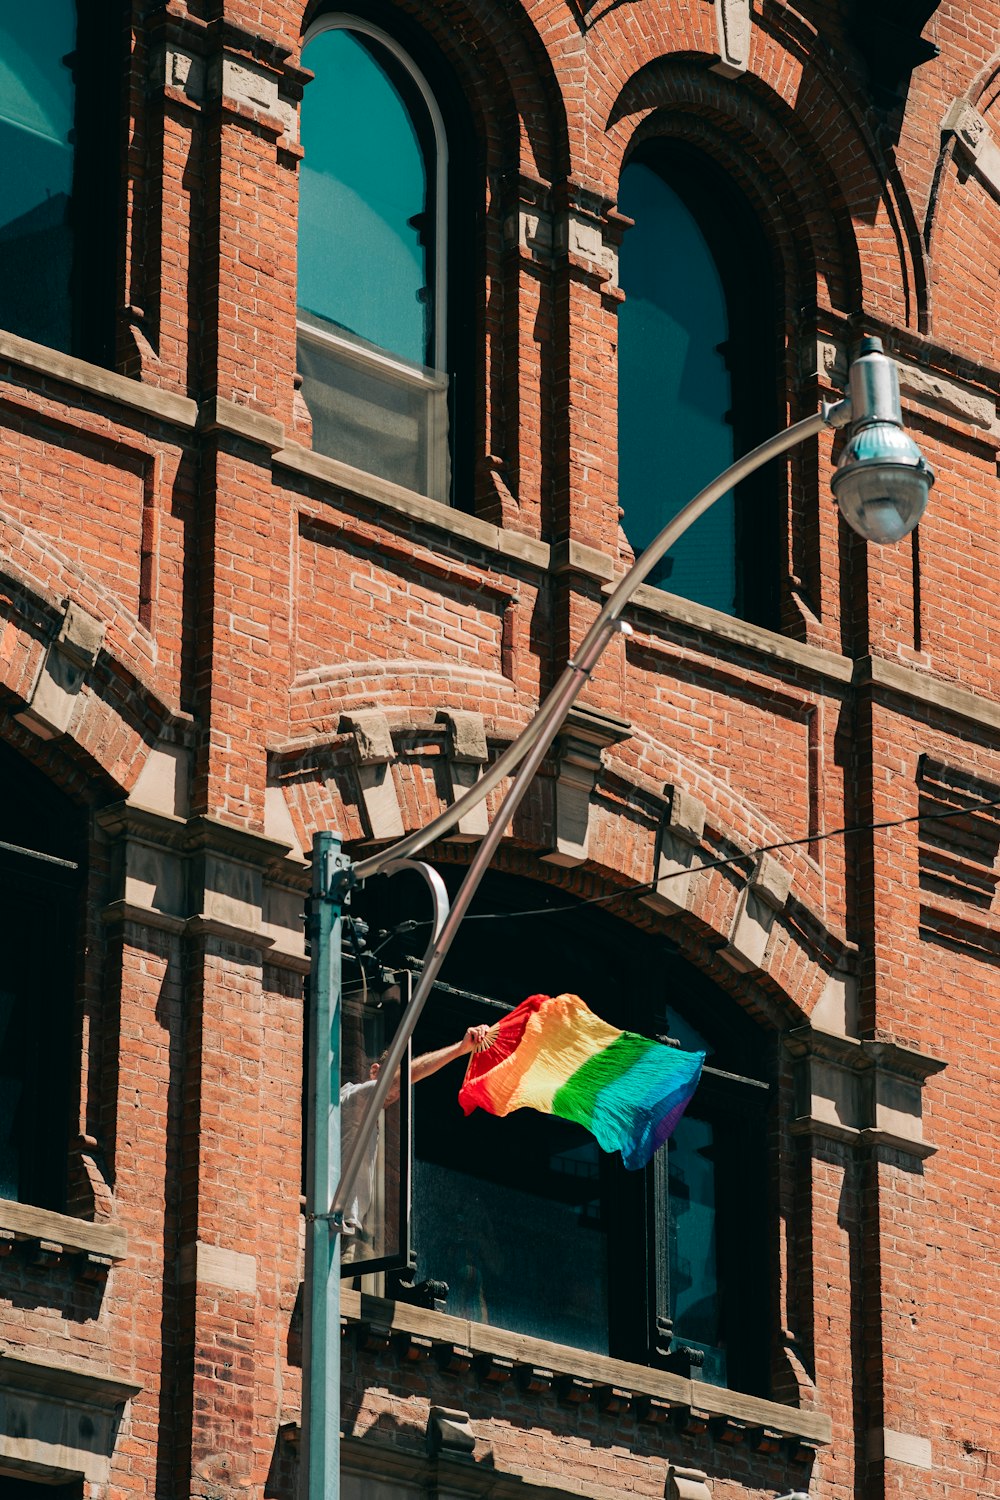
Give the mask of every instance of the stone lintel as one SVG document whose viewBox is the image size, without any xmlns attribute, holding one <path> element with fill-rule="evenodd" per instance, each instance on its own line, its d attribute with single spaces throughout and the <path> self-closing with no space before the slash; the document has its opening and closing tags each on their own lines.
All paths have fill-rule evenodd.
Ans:
<svg viewBox="0 0 1000 1500">
<path fill-rule="evenodd" d="M 555 844 L 551 851 L 541 856 L 543 860 L 562 867 L 574 867 L 588 859 L 591 798 L 602 768 L 602 751 L 631 736 L 631 725 L 620 717 L 600 710 L 580 706 L 571 710 L 557 740 L 558 774 L 555 786 Z"/>
<path fill-rule="evenodd" d="M 44 1357 L 29 1350 L 0 1345 L 0 1459 L 6 1472 L 13 1471 L 42 1483 L 82 1477 L 91 1484 L 104 1486 L 107 1480 L 124 1404 L 142 1390 L 141 1386 L 116 1373 L 91 1369 L 86 1362 L 47 1352 Z"/>
<path fill-rule="evenodd" d="M 721 950 L 721 956 L 742 973 L 766 968 L 769 939 L 778 913 L 784 909 L 791 887 L 791 874 L 771 854 L 760 855 L 754 871 L 741 894 L 727 946 Z"/>
<path fill-rule="evenodd" d="M 705 804 L 681 787 L 669 783 L 664 786 L 665 808 L 657 831 L 654 858 L 655 877 L 659 883 L 655 889 L 640 897 L 641 902 L 656 911 L 668 915 L 687 909 L 691 898 L 692 866 L 703 835 L 707 812 Z"/>
</svg>

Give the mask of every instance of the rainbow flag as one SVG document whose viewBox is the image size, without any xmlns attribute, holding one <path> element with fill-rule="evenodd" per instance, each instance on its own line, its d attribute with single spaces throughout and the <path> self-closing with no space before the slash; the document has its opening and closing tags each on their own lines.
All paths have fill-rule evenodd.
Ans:
<svg viewBox="0 0 1000 1500">
<path fill-rule="evenodd" d="M 476 1106 L 501 1117 L 524 1106 L 580 1123 L 593 1133 L 604 1151 L 620 1150 L 627 1169 L 642 1169 L 669 1137 L 696 1089 L 705 1054 L 686 1052 L 604 1023 L 575 995 L 533 995 L 492 1028 L 487 1045 L 472 1055 L 458 1101 L 468 1116 Z"/>
</svg>

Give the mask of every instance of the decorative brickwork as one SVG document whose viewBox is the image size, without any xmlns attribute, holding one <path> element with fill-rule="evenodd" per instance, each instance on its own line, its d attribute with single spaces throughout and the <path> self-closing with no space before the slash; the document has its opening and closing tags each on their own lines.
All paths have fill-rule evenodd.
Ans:
<svg viewBox="0 0 1000 1500">
<path fill-rule="evenodd" d="M 776 407 L 790 421 L 839 396 L 852 343 L 874 333 L 899 362 L 905 419 L 938 476 L 920 531 L 899 547 L 868 551 L 838 520 L 827 485 L 840 440 L 827 433 L 795 453 L 780 474 L 779 632 L 645 586 L 522 806 L 496 864 L 523 888 L 522 910 L 599 900 L 629 935 L 652 934 L 717 1002 L 749 1017 L 766 1044 L 763 1204 L 761 1387 L 751 1393 L 702 1380 L 697 1348 L 667 1349 L 664 1308 L 643 1359 L 584 1350 L 449 1310 L 438 1283 L 401 1282 L 397 1300 L 344 1292 L 343 1457 L 353 1496 L 733 1500 L 807 1494 L 829 1500 L 997 1500 L 998 1180 L 998 809 L 1000 775 L 998 454 L 1000 450 L 1000 37 L 995 0 L 912 6 L 728 0 L 382 0 L 363 9 L 421 55 L 434 88 L 452 89 L 470 123 L 476 234 L 448 251 L 469 284 L 468 472 L 449 507 L 314 451 L 296 363 L 296 246 L 303 32 L 323 7 L 289 0 L 123 4 L 120 48 L 105 64 L 125 79 L 119 137 L 114 368 L 103 369 L 0 330 L 0 736 L 89 815 L 77 950 L 65 1211 L 0 1200 L 0 1476 L 85 1484 L 86 1500 L 292 1500 L 299 1482 L 305 853 L 318 829 L 338 828 L 350 853 L 391 842 L 451 805 L 520 733 L 632 556 L 618 514 L 617 336 L 628 220 L 617 209 L 619 173 L 635 147 L 662 136 L 726 174 L 762 225 L 776 286 Z M 468 860 L 499 800 L 496 792 L 428 856 L 449 876 Z"/>
</svg>

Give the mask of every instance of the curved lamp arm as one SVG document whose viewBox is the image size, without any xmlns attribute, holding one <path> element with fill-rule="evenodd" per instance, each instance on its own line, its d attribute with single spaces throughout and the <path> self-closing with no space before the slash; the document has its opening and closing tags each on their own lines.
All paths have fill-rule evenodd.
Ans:
<svg viewBox="0 0 1000 1500">
<path fill-rule="evenodd" d="M 827 427 L 844 425 L 849 418 L 849 401 L 829 405 L 770 439 L 737 462 L 704 489 L 669 522 L 615 588 L 532 722 L 473 787 L 428 825 L 352 867 L 356 881 L 413 866 L 409 857 L 451 829 L 466 811 L 480 802 L 501 780 L 520 765 L 521 770 L 509 788 L 475 854 L 450 911 L 435 892 L 435 919 L 420 978 L 397 1028 L 392 1047 L 379 1074 L 378 1083 L 333 1196 L 329 1217 L 334 1233 L 341 1229 L 345 1211 L 376 1126 L 379 1110 L 457 930 L 509 824 L 576 699 L 613 636 L 631 629 L 620 617 L 632 596 L 665 552 L 717 500 L 759 467 Z M 428 866 L 417 866 L 427 879 Z"/>
<path fill-rule="evenodd" d="M 539 740 L 545 741 L 539 762 L 559 731 L 573 703 L 613 636 L 621 631 L 620 618 L 635 592 L 669 549 L 710 506 L 762 466 L 826 428 L 844 426 L 850 419 L 850 403 L 824 404 L 821 410 L 774 436 L 729 467 L 676 514 L 640 556 L 614 589 L 544 703 L 523 731 L 470 789 L 429 823 L 382 851 L 356 863 L 353 871 L 358 882 L 383 871 L 391 861 L 413 855 L 450 830 L 520 764 Z"/>
<path fill-rule="evenodd" d="M 765 464 L 827 428 L 853 427 L 831 484 L 846 522 L 869 542 L 897 541 L 920 521 L 934 475 L 903 429 L 897 369 L 876 338 L 862 339 L 850 371 L 850 395 L 837 403 L 823 403 L 820 410 L 764 442 L 723 472 L 677 513 L 618 582 L 534 719 L 472 788 L 423 828 L 354 866 L 353 875 L 359 881 L 388 870 L 447 832 L 511 772 L 521 767 L 499 806 L 443 922 L 436 922 L 417 987 L 400 1023 L 385 1070 L 384 1091 L 388 1092 L 391 1059 L 401 1057 L 456 933 L 503 836 L 576 699 L 613 636 L 631 630 L 621 617 L 633 595 L 666 552 L 709 507 Z M 367 1140 L 374 1128 L 376 1112 L 370 1111 L 335 1194 L 331 1217 L 337 1229 Z"/>
</svg>

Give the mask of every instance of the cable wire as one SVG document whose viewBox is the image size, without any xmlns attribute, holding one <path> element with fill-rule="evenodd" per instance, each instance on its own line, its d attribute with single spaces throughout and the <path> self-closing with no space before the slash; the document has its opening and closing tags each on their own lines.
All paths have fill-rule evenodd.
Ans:
<svg viewBox="0 0 1000 1500">
<path fill-rule="evenodd" d="M 579 899 L 568 905 L 543 907 L 510 912 L 469 913 L 464 921 L 489 920 L 506 920 L 576 911 L 585 906 L 604 904 L 647 891 L 651 892 L 668 881 L 754 860 L 763 854 L 783 849 L 813 845 L 837 837 L 887 830 L 912 824 L 953 819 L 1000 807 L 1000 796 L 946 811 L 914 814 L 902 818 L 841 827 L 798 838 L 779 841 L 756 847 L 748 851 L 695 865 L 657 877 L 650 881 L 630 885 L 605 895 Z M 421 921 L 408 926 L 427 926 L 429 922 Z"/>
</svg>

